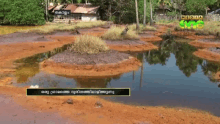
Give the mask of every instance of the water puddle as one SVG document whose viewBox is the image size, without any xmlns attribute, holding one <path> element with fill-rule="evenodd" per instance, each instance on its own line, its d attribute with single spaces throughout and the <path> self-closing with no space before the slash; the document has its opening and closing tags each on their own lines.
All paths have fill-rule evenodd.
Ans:
<svg viewBox="0 0 220 124">
<path fill-rule="evenodd" d="M 199 109 L 211 112 L 220 117 L 220 90 L 218 86 L 220 84 L 217 79 L 213 79 L 213 75 L 219 71 L 220 71 L 220 65 L 218 64 L 209 62 L 195 57 L 192 53 L 197 50 L 196 48 L 191 46 L 184 42 L 177 42 L 173 40 L 166 40 L 165 42 L 155 43 L 156 45 L 160 46 L 160 50 L 154 50 L 141 53 L 133 53 L 132 55 L 137 57 L 143 64 L 138 71 L 134 71 L 113 77 L 102 78 L 67 77 L 69 76 L 50 74 L 39 70 L 39 65 L 38 63 L 54 55 L 67 49 L 68 45 L 46 53 L 38 54 L 34 56 L 16 61 L 17 65 L 16 76 L 16 83 L 13 84 L 19 87 L 28 86 L 33 84 L 37 84 L 41 87 L 50 88 L 48 87 L 61 88 L 77 88 L 75 87 L 86 88 L 94 87 L 103 88 L 131 88 L 131 97 L 101 97 L 108 100 L 130 104 L 160 106 L 160 105 L 186 107 Z"/>
</svg>

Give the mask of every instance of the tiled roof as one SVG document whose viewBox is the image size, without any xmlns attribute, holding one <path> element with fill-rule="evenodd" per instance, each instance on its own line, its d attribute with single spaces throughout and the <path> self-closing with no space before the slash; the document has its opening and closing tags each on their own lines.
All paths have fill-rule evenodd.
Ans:
<svg viewBox="0 0 220 124">
<path fill-rule="evenodd" d="M 65 5 L 59 5 L 55 7 L 53 11 L 54 13 L 54 10 L 59 10 Z"/>
<path fill-rule="evenodd" d="M 75 11 L 73 12 L 76 13 L 88 13 L 93 14 L 94 12 L 94 15 L 97 11 L 99 7 L 100 6 L 94 7 L 89 7 L 91 6 L 87 7 L 77 7 Z"/>
<path fill-rule="evenodd" d="M 70 4 L 65 8 L 63 9 L 66 10 L 71 10 L 71 13 L 75 13 L 74 12 L 77 8 L 78 7 L 74 4 Z"/>
<path fill-rule="evenodd" d="M 68 4 L 67 6 L 65 5 L 61 4 L 63 5 L 59 5 L 54 8 L 52 12 L 54 12 L 54 10 L 62 10 L 60 9 L 67 10 L 71 10 L 71 13 L 77 13 L 92 14 L 96 14 L 97 10 L 98 10 L 99 6 L 94 6 L 96 7 L 84 4 Z M 64 7 L 66 6 L 66 8 Z M 48 8 L 49 10 L 49 7 Z"/>
<path fill-rule="evenodd" d="M 51 10 L 57 6 L 50 6 L 49 5 L 48 10 Z"/>
</svg>

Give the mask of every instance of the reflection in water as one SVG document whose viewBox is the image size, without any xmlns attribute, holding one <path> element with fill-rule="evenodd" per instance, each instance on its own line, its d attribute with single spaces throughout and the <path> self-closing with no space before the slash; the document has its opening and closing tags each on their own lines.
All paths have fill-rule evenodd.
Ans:
<svg viewBox="0 0 220 124">
<path fill-rule="evenodd" d="M 28 64 L 22 64 L 24 65 L 20 66 L 17 68 L 16 69 L 15 75 L 17 79 L 17 83 L 20 83 L 27 82 L 29 77 L 32 77 L 38 73 L 39 73 L 39 64 L 37 63 L 30 64 L 26 63 Z"/>
<path fill-rule="evenodd" d="M 74 78 L 77 83 L 77 87 L 82 88 L 106 88 L 108 84 L 109 82 L 110 84 L 111 78 L 94 78 L 96 79 L 92 78 Z"/>
<path fill-rule="evenodd" d="M 67 49 L 68 46 L 71 46 L 69 45 L 64 45 L 63 47 L 54 49 L 54 50 L 44 53 L 34 55 L 34 56 L 29 57 L 17 60 L 16 60 L 14 64 L 16 65 L 20 65 L 18 66 L 17 66 L 16 70 L 16 74 L 15 75 L 17 79 L 17 83 L 23 83 L 28 81 L 28 78 L 32 77 L 36 74 L 39 73 L 39 62 L 41 62 L 46 59 L 47 59 L 56 54 L 62 52 Z M 21 64 L 21 65 L 18 64 L 22 63 Z"/>
<path fill-rule="evenodd" d="M 74 88 L 78 87 L 83 88 L 106 88 L 104 87 L 113 88 L 123 88 L 127 87 L 131 88 L 131 97 L 107 97 L 113 100 L 120 101 L 125 103 L 129 103 L 133 102 L 134 104 L 159 106 L 164 104 L 173 106 L 192 107 L 205 110 L 210 111 L 220 116 L 220 98 L 219 100 L 220 91 L 218 87 L 220 87 L 219 80 L 220 78 L 220 64 L 212 63 L 198 58 L 193 55 L 193 52 L 197 49 L 185 43 L 180 43 L 173 40 L 168 40 L 156 44 L 160 47 L 158 50 L 154 50 L 138 54 L 131 54 L 138 58 L 142 63 L 140 70 L 113 77 L 103 78 L 98 77 L 94 78 L 74 77 L 68 77 L 64 75 L 55 75 L 42 72 L 38 72 L 38 63 L 43 60 L 53 55 L 57 52 L 61 52 L 63 50 L 41 54 L 21 60 L 20 63 L 32 63 L 30 64 L 24 64 L 23 66 L 19 66 L 15 75 L 18 77 L 29 77 L 29 81 L 25 78 L 24 79 L 18 78 L 20 82 L 27 82 L 27 83 L 21 83 L 18 85 L 32 85 L 39 84 L 40 87 L 69 88 Z M 216 75 L 219 79 L 216 81 Z"/>
<path fill-rule="evenodd" d="M 117 80 L 120 79 L 121 75 L 119 75 L 111 77 L 77 77 L 62 75 L 58 75 L 69 79 L 74 79 L 76 83 L 76 87 L 81 88 L 106 88 L 109 84 L 110 88 L 111 86 L 110 82 L 113 80 Z"/>
<path fill-rule="evenodd" d="M 166 65 L 166 63 L 169 58 L 171 53 L 173 53 L 175 56 L 176 60 L 176 64 L 183 73 L 188 77 L 193 73 L 195 73 L 197 70 L 197 65 L 201 64 L 203 60 L 198 58 L 193 55 L 193 52 L 197 50 L 196 48 L 186 43 L 183 43 L 177 42 L 173 40 L 166 40 L 166 41 L 159 43 L 156 44 L 160 47 L 159 50 L 150 51 L 145 54 L 146 58 L 146 60 L 150 65 L 155 64 L 159 64 Z"/>
<path fill-rule="evenodd" d="M 220 64 L 212 62 L 205 61 L 201 64 L 203 72 L 203 73 L 208 77 L 211 82 L 218 83 L 220 80 L 219 76 L 220 70 Z"/>
</svg>

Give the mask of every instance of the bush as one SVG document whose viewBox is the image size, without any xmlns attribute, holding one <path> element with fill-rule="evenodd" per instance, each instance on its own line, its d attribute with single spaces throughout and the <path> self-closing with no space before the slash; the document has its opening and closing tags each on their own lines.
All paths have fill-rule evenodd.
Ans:
<svg viewBox="0 0 220 124">
<path fill-rule="evenodd" d="M 106 44 L 101 38 L 88 35 L 82 35 L 78 37 L 77 38 L 75 42 L 70 48 L 71 51 L 82 53 L 95 54 L 102 52 L 105 52 L 109 50 L 109 49 Z"/>
<path fill-rule="evenodd" d="M 19 0 L 13 1 L 15 0 L 10 0 L 10 12 L 7 13 L 7 15 L 5 15 L 4 19 L 6 19 L 11 23 L 9 24 L 18 25 L 41 25 L 45 24 L 44 14 L 44 10 L 40 4 L 41 4 L 41 1 L 39 0 Z"/>
<path fill-rule="evenodd" d="M 102 38 L 108 40 L 119 40 L 128 39 L 130 40 L 135 39 L 139 39 L 139 37 L 136 33 L 136 32 L 130 29 L 128 31 L 126 35 L 121 35 L 121 34 L 124 29 L 124 27 L 120 27 L 112 26 L 103 36 L 102 34 Z"/>
</svg>

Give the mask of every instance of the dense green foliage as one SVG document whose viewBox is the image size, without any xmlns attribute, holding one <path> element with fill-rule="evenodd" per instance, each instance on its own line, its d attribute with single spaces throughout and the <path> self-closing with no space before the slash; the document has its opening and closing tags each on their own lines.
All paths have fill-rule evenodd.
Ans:
<svg viewBox="0 0 220 124">
<path fill-rule="evenodd" d="M 41 4 L 42 2 L 42 0 L 15 0 L 2 0 L 2 2 L 0 2 L 0 18 L 1 22 L 0 23 L 3 24 L 21 25 L 41 25 L 45 24 L 44 13 L 43 5 Z"/>
</svg>

